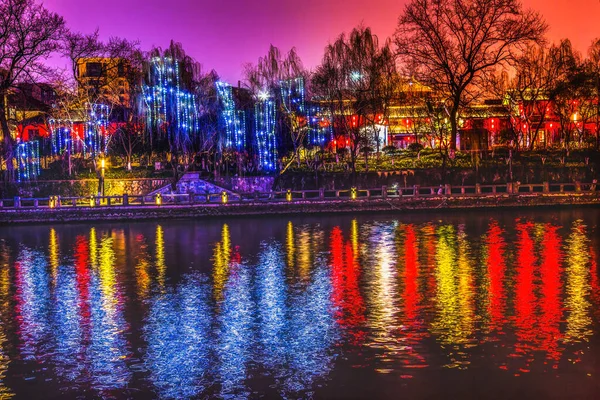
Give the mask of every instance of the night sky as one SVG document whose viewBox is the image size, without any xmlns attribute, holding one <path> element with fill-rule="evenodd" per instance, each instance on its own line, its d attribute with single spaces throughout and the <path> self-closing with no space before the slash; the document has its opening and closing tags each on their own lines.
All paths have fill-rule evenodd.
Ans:
<svg viewBox="0 0 600 400">
<path fill-rule="evenodd" d="M 46 7 L 63 15 L 72 31 L 90 32 L 98 26 L 102 37 L 119 36 L 140 40 L 142 49 L 147 50 L 155 45 L 166 47 L 171 39 L 181 42 L 188 53 L 202 63 L 205 69 L 216 69 L 222 78 L 234 84 L 241 76 L 243 63 L 253 62 L 266 53 L 270 42 L 286 51 L 295 45 L 306 67 L 311 68 L 318 64 L 322 56 L 325 45 L 336 38 L 341 32 L 350 30 L 362 22 L 382 38 L 392 35 L 403 7 L 407 0 L 163 0 L 44 0 Z M 549 39 L 553 41 L 566 37 L 570 38 L 578 50 L 586 51 L 593 38 L 599 37 L 600 0 L 523 0 L 525 5 L 540 11 L 550 25 Z"/>
</svg>

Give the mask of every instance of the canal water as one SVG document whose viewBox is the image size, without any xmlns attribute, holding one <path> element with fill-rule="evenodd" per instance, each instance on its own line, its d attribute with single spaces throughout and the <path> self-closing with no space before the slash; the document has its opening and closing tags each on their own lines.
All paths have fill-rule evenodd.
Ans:
<svg viewBox="0 0 600 400">
<path fill-rule="evenodd" d="M 599 209 L 434 213 L 364 216 L 274 217 L 213 220 L 0 227 L 0 397 L 35 398 L 391 398 L 600 398 L 600 277 L 597 266 L 600 250 Z"/>
</svg>

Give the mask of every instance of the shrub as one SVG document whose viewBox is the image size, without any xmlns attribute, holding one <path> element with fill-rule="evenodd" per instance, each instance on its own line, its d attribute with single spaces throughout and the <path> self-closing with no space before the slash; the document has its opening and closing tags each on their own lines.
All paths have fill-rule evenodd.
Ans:
<svg viewBox="0 0 600 400">
<path fill-rule="evenodd" d="M 407 146 L 407 150 L 414 152 L 418 152 L 422 150 L 423 150 L 423 145 L 422 145 L 419 143 L 412 143 Z"/>
</svg>

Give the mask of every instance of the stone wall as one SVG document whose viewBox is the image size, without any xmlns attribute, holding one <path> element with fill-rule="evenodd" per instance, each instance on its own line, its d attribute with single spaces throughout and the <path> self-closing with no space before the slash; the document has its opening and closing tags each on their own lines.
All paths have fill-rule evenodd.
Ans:
<svg viewBox="0 0 600 400">
<path fill-rule="evenodd" d="M 446 180 L 442 179 L 443 172 L 440 168 L 418 169 L 411 169 L 383 172 L 358 173 L 354 184 L 359 188 L 377 188 L 385 185 L 389 187 L 410 187 L 414 185 L 427 186 L 436 186 L 443 183 L 448 183 L 455 186 L 481 184 L 501 184 L 513 181 L 519 181 L 524 184 L 531 183 L 541 183 L 545 181 L 552 183 L 589 182 L 600 178 L 598 172 L 592 167 L 571 167 L 557 168 L 525 167 L 513 168 L 513 179 L 511 180 L 508 166 L 485 169 L 481 168 L 477 171 L 470 169 L 455 169 L 448 171 Z M 316 175 L 312 173 L 286 173 L 276 179 L 273 186 L 275 190 L 313 190 L 321 187 L 327 190 L 336 190 L 349 189 L 353 184 L 351 173 L 320 173 Z"/>
<path fill-rule="evenodd" d="M 225 180 L 220 181 L 221 184 L 230 188 L 233 192 L 242 193 L 253 193 L 257 191 L 264 193 L 269 192 L 272 190 L 275 178 L 271 176 L 257 176 L 255 177 L 236 177 Z"/>
<path fill-rule="evenodd" d="M 83 180 L 65 180 L 41 181 L 19 184 L 16 188 L 17 193 L 22 197 L 46 197 L 52 195 L 59 195 L 63 197 L 70 197 L 87 196 L 98 193 L 98 179 L 85 179 Z M 169 184 L 170 180 L 161 178 L 157 179 L 145 178 L 147 179 L 105 179 L 105 195 L 109 196 L 120 195 L 125 193 L 133 195 L 140 195 L 149 193 L 156 189 Z"/>
</svg>

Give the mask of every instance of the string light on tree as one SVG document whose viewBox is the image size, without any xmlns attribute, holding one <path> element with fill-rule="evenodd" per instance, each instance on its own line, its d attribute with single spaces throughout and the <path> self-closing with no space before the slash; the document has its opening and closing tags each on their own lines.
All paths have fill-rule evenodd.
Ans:
<svg viewBox="0 0 600 400">
<path fill-rule="evenodd" d="M 87 115 L 87 119 L 85 125 L 85 152 L 93 157 L 100 155 L 106 155 L 108 150 L 108 146 L 110 139 L 110 135 L 108 130 L 109 124 L 110 109 L 109 106 L 104 104 L 89 103 L 86 105 Z"/>
<path fill-rule="evenodd" d="M 170 57 L 153 57 L 150 62 L 148 75 L 146 79 L 146 84 L 142 86 L 145 113 L 148 129 L 160 138 L 165 138 L 172 144 L 179 148 L 183 148 L 189 144 L 192 137 L 199 132 L 198 110 L 196 96 L 190 91 L 183 87 L 179 61 Z"/>
<path fill-rule="evenodd" d="M 221 107 L 220 116 L 221 126 L 223 127 L 224 137 L 220 138 L 219 145 L 221 149 L 234 149 L 240 151 L 245 149 L 246 143 L 245 114 L 242 110 L 237 110 L 233 97 L 233 91 L 231 85 L 220 81 L 216 83 L 217 93 Z"/>
<path fill-rule="evenodd" d="M 261 169 L 271 171 L 276 169 L 277 155 L 277 142 L 275 132 L 275 123 L 276 111 L 274 101 L 270 99 L 260 100 L 255 103 L 255 131 L 258 150 L 259 162 Z"/>
<path fill-rule="evenodd" d="M 16 150 L 17 170 L 17 181 L 19 182 L 28 181 L 37 177 L 40 173 L 40 161 L 39 142 L 37 140 L 33 141 L 23 142 L 18 144 Z"/>
</svg>

